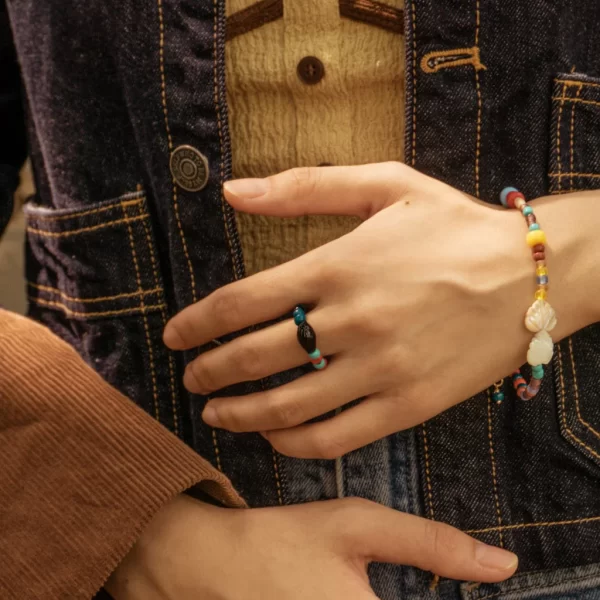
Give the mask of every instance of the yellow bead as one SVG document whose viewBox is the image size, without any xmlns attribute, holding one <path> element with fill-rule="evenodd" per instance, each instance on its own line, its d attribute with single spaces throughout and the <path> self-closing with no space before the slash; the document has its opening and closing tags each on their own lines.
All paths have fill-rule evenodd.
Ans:
<svg viewBox="0 0 600 600">
<path fill-rule="evenodd" d="M 538 289 L 535 294 L 535 299 L 538 300 L 546 300 L 547 296 L 547 291 L 543 289 Z"/>
<path fill-rule="evenodd" d="M 536 270 L 536 274 L 537 276 L 541 276 L 548 275 L 548 271 L 547 267 L 538 267 Z"/>
<path fill-rule="evenodd" d="M 528 246 L 533 247 L 539 244 L 546 244 L 546 236 L 543 230 L 539 230 L 529 231 L 526 238 Z"/>
</svg>

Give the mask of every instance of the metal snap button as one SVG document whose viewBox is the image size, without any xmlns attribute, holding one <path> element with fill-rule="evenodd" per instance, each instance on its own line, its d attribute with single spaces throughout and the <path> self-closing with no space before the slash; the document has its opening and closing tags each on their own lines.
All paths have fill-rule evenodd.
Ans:
<svg viewBox="0 0 600 600">
<path fill-rule="evenodd" d="M 305 83 L 309 85 L 314 85 L 320 82 L 323 78 L 325 74 L 325 67 L 321 60 L 313 56 L 307 56 L 300 60 L 297 67 L 297 73 L 300 79 Z"/>
<path fill-rule="evenodd" d="M 172 152 L 170 159 L 170 169 L 174 180 L 180 187 L 187 191 L 194 192 L 199 191 L 205 187 L 208 181 L 209 171 L 208 159 L 194 147 L 187 145 L 181 145 Z"/>
</svg>

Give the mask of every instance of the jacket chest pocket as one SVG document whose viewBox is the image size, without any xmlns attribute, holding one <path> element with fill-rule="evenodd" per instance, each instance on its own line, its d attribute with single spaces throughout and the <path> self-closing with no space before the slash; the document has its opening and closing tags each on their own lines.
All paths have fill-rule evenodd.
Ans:
<svg viewBox="0 0 600 600">
<path fill-rule="evenodd" d="M 552 99 L 552 115 L 549 175 L 551 194 L 600 189 L 600 80 L 577 74 L 566 74 L 555 78 Z"/>
<path fill-rule="evenodd" d="M 26 206 L 28 246 L 27 251 L 28 294 L 31 316 L 44 323 L 76 348 L 86 361 L 108 381 L 173 431 L 179 431 L 179 408 L 175 360 L 162 343 L 162 333 L 167 317 L 167 309 L 157 250 L 145 195 L 139 191 L 118 198 L 76 209 L 53 210 L 30 204 Z"/>
<path fill-rule="evenodd" d="M 600 79 L 570 73 L 558 76 L 553 83 L 551 138 L 549 169 L 550 194 L 564 194 L 572 192 L 600 189 Z M 557 345 L 554 361 L 558 422 L 563 438 L 588 458 L 600 466 L 600 324 L 596 324 L 581 331 Z"/>
</svg>

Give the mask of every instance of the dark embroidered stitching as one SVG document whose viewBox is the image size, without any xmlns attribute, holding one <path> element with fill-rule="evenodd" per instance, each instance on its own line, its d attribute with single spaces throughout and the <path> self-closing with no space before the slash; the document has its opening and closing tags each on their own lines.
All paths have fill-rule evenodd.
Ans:
<svg viewBox="0 0 600 600">
<path fill-rule="evenodd" d="M 447 68 L 453 68 L 466 65 L 472 65 L 476 71 L 487 69 L 480 61 L 480 52 L 478 46 L 470 48 L 463 48 L 439 51 L 433 51 L 424 55 L 420 64 L 422 70 L 427 73 L 434 73 Z"/>
<path fill-rule="evenodd" d="M 234 13 L 229 16 L 226 21 L 226 40 L 228 41 L 279 19 L 283 17 L 284 11 L 283 0 L 262 0 L 250 6 Z"/>
<path fill-rule="evenodd" d="M 339 12 L 342 17 L 368 24 L 396 33 L 401 34 L 404 32 L 404 11 L 400 9 L 375 0 L 339 0 Z"/>
</svg>

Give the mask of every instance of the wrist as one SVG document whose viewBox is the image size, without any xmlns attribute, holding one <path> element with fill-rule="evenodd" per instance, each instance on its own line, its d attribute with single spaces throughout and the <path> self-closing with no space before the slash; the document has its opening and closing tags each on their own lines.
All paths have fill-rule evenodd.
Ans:
<svg viewBox="0 0 600 600">
<path fill-rule="evenodd" d="M 600 245 L 597 233 L 597 223 L 600 223 L 600 196 L 600 192 L 539 198 L 532 203 L 542 227 L 547 234 L 548 242 L 546 251 L 550 280 L 548 300 L 557 312 L 558 324 L 552 336 L 557 341 L 587 326 L 600 320 L 599 304 L 596 299 L 600 291 L 600 278 L 596 263 Z"/>
</svg>

